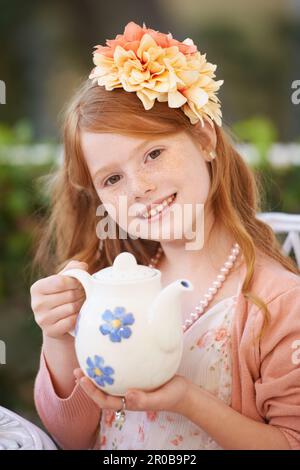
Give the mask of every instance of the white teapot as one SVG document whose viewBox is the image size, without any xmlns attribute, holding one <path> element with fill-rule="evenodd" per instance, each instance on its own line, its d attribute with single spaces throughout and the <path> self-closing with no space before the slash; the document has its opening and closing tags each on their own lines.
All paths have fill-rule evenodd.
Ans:
<svg viewBox="0 0 300 470">
<path fill-rule="evenodd" d="M 161 289 L 161 274 L 159 270 L 142 265 L 138 265 L 134 256 L 128 252 L 123 252 L 115 258 L 113 266 L 105 268 L 91 275 L 82 269 L 69 269 L 60 274 L 73 277 L 80 281 L 86 293 L 86 299 L 80 311 L 75 328 L 75 349 L 80 366 L 85 374 L 101 389 L 111 395 L 124 396 L 128 388 L 138 388 L 149 391 L 161 386 L 174 376 L 180 364 L 183 348 L 183 339 L 181 301 L 182 291 L 193 290 L 192 284 L 187 279 L 180 279 Z"/>
</svg>

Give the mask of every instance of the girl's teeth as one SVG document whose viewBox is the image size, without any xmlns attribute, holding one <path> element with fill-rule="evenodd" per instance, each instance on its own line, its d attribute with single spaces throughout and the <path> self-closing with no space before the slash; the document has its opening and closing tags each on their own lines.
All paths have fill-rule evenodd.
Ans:
<svg viewBox="0 0 300 470">
<path fill-rule="evenodd" d="M 152 217 L 157 214 L 159 213 L 168 205 L 175 199 L 175 196 L 173 195 L 171 196 L 165 200 L 154 209 L 151 209 L 150 212 L 147 212 L 143 214 L 143 217 L 146 218 Z"/>
</svg>

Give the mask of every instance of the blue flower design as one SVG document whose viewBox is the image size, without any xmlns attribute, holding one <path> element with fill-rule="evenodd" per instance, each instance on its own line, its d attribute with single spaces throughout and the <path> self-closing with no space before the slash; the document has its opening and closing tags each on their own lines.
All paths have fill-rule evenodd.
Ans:
<svg viewBox="0 0 300 470">
<path fill-rule="evenodd" d="M 110 340 L 113 342 L 121 342 L 122 338 L 127 339 L 131 336 L 132 332 L 128 325 L 132 325 L 135 321 L 134 317 L 132 313 L 126 313 L 125 307 L 116 307 L 113 312 L 107 308 L 102 315 L 102 319 L 107 323 L 99 327 L 100 332 L 104 335 L 109 335 Z"/>
<path fill-rule="evenodd" d="M 100 386 L 105 387 L 106 384 L 112 385 L 114 383 L 114 379 L 110 376 L 115 373 L 113 368 L 108 366 L 104 366 L 104 359 L 96 354 L 94 357 L 94 362 L 89 356 L 86 361 L 87 365 L 86 369 L 88 376 L 96 382 Z"/>
</svg>

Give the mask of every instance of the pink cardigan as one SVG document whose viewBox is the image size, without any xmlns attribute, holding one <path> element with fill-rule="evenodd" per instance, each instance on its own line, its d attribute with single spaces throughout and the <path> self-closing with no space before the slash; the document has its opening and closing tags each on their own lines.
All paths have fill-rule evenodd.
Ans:
<svg viewBox="0 0 300 470">
<path fill-rule="evenodd" d="M 263 322 L 263 315 L 260 309 L 252 303 L 245 300 L 242 294 L 238 296 L 232 330 L 232 408 L 250 418 L 276 426 L 283 432 L 289 443 L 291 449 L 300 449 L 300 277 L 288 271 L 278 263 L 268 258 L 260 256 L 256 259 L 252 291 L 267 303 L 271 318 L 268 327 L 262 337 L 258 338 Z M 42 351 L 39 371 L 36 378 L 34 392 L 35 404 L 40 417 L 46 428 L 61 447 L 65 449 L 86 449 L 98 446 L 99 423 L 101 415 L 99 408 L 84 392 L 80 386 L 76 385 L 71 395 L 64 399 L 57 396 L 54 389 L 44 356 Z M 243 266 L 243 280 L 246 271 Z"/>
</svg>

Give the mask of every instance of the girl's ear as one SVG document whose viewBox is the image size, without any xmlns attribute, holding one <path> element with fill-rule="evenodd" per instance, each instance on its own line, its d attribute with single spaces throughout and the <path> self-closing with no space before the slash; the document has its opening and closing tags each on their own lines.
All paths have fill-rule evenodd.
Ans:
<svg viewBox="0 0 300 470">
<path fill-rule="evenodd" d="M 216 156 L 215 150 L 216 152 L 217 137 L 214 124 L 212 120 L 207 117 L 204 120 L 204 125 L 203 128 L 200 121 L 195 124 L 196 127 L 199 132 L 201 143 L 199 141 L 201 152 L 203 156 L 206 161 L 212 161 Z"/>
</svg>

